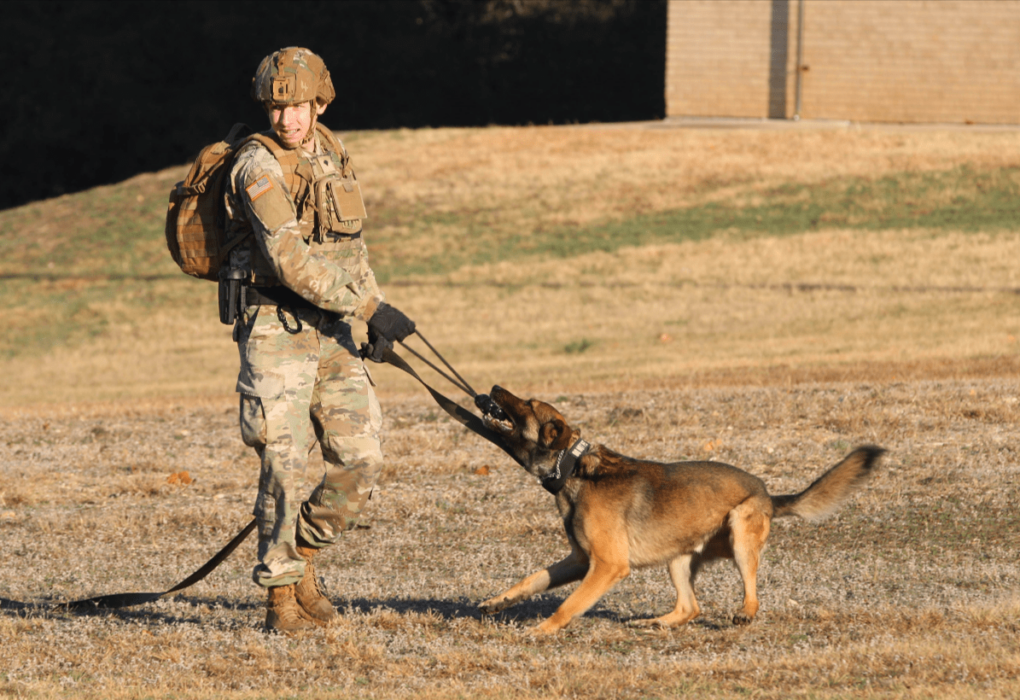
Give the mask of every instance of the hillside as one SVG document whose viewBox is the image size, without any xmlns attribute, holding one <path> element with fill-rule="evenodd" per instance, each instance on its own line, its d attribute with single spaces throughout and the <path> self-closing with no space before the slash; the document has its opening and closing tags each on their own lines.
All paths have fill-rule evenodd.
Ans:
<svg viewBox="0 0 1020 700">
<path fill-rule="evenodd" d="M 1016 289 L 1020 287 L 1016 206 L 1020 177 L 1020 136 L 1015 132 L 803 128 L 791 131 L 681 129 L 652 125 L 410 130 L 346 134 L 364 188 L 370 215 L 366 228 L 373 264 L 391 301 L 412 315 L 425 335 L 474 383 L 498 382 L 529 388 L 605 388 L 717 382 L 751 383 L 859 376 L 947 376 L 1014 372 L 1017 353 Z M 167 192 L 185 171 L 184 166 L 0 213 L 0 322 L 6 330 L 0 345 L 5 376 L 0 405 L 230 394 L 237 363 L 229 332 L 216 318 L 214 285 L 185 277 L 176 270 L 164 247 L 162 224 Z M 414 390 L 406 380 L 380 367 L 382 393 Z"/>
</svg>

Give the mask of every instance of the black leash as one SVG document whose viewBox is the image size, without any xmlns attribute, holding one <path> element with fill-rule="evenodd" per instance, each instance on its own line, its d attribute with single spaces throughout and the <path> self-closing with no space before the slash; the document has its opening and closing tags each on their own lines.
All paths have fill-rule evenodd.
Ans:
<svg viewBox="0 0 1020 700">
<path fill-rule="evenodd" d="M 383 354 L 383 362 L 390 364 L 400 369 L 414 378 L 429 392 L 440 407 L 456 420 L 473 432 L 490 442 L 510 456 L 516 463 L 521 464 L 519 458 L 510 451 L 503 442 L 500 435 L 486 427 L 481 418 L 440 393 L 427 384 L 408 363 L 391 349 L 386 349 Z M 479 399 L 489 399 L 488 395 L 478 395 L 468 386 L 462 386 L 426 360 L 427 364 L 475 399 L 476 404 L 480 403 Z M 441 355 L 433 349 L 436 354 L 453 373 L 457 374 Z M 420 358 L 420 355 L 400 341 L 401 345 Z"/>
<path fill-rule="evenodd" d="M 413 348 L 401 342 L 402 347 L 410 352 L 416 357 L 452 384 L 472 397 L 478 396 L 470 386 L 463 382 L 463 384 L 452 378 L 422 355 Z M 424 337 L 417 333 L 424 341 Z M 442 360 L 442 356 L 436 353 Z"/>
<path fill-rule="evenodd" d="M 404 348 L 413 354 L 448 381 L 456 386 L 474 399 L 475 404 L 483 413 L 499 419 L 505 419 L 505 415 L 501 408 L 493 402 L 488 394 L 478 394 L 461 376 L 443 356 L 417 329 L 415 333 L 457 378 L 456 381 L 411 347 L 398 340 Z M 416 375 L 414 376 L 436 397 L 436 393 Z M 507 451 L 501 440 L 493 443 L 505 451 Z M 478 433 L 491 441 L 489 436 Z M 511 455 L 519 463 L 518 459 Z"/>
<path fill-rule="evenodd" d="M 254 518 L 246 527 L 233 538 L 230 542 L 199 569 L 184 580 L 166 591 L 159 593 L 124 593 L 114 594 L 73 601 L 54 606 L 54 610 L 65 611 L 77 611 L 91 609 L 113 609 L 127 607 L 155 601 L 170 594 L 191 586 L 206 577 L 244 541 L 256 526 Z"/>
<path fill-rule="evenodd" d="M 524 466 L 515 454 L 509 451 L 498 434 L 486 428 L 480 419 L 451 400 L 436 391 L 421 379 L 407 363 L 390 349 L 386 349 L 383 355 L 383 361 L 399 368 L 413 376 L 430 392 L 439 405 L 453 417 L 471 430 L 500 448 L 520 465 Z M 566 482 L 572 475 L 577 461 L 591 450 L 592 445 L 580 437 L 574 444 L 560 452 L 556 462 L 554 471 L 542 479 L 540 483 L 550 494 L 557 495 L 564 487 Z M 446 379 L 472 397 L 480 410 L 491 415 L 497 415 L 502 412 L 488 395 L 478 395 L 446 360 L 427 340 L 419 331 L 414 332 L 457 378 L 459 382 L 450 377 L 412 348 L 400 341 L 401 345 Z"/>
<path fill-rule="evenodd" d="M 460 380 L 459 384 L 453 380 L 414 350 L 401 342 L 401 345 L 414 354 L 449 381 L 460 388 L 473 398 L 479 396 L 445 358 L 432 345 L 417 329 L 414 333 L 422 340 L 435 356 L 439 358 L 444 365 Z"/>
</svg>

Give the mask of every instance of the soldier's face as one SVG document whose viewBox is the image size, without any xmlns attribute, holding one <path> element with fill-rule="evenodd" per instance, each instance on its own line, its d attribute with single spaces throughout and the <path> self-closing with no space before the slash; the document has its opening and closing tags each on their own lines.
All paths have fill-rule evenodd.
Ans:
<svg viewBox="0 0 1020 700">
<path fill-rule="evenodd" d="M 315 102 L 305 102 L 294 105 L 270 105 L 267 110 L 272 128 L 286 148 L 297 148 L 305 140 L 314 124 L 313 113 Z M 316 113 L 320 114 L 325 110 L 323 105 Z"/>
</svg>

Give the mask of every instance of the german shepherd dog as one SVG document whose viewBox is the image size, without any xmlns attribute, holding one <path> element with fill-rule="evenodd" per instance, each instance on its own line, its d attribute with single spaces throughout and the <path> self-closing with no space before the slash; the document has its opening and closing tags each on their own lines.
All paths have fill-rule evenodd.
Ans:
<svg viewBox="0 0 1020 700">
<path fill-rule="evenodd" d="M 773 517 L 797 516 L 816 521 L 832 513 L 860 487 L 885 450 L 874 446 L 858 447 L 798 495 L 770 496 L 762 480 L 733 466 L 708 460 L 666 464 L 630 458 L 580 439 L 580 430 L 573 428 L 553 406 L 534 399 L 524 401 L 496 385 L 482 419 L 487 427 L 499 434 L 510 452 L 529 473 L 539 478 L 555 496 L 572 552 L 562 560 L 531 575 L 503 593 L 478 605 L 483 614 L 493 614 L 545 590 L 582 579 L 580 586 L 563 602 L 556 612 L 532 631 L 537 634 L 555 633 L 595 604 L 612 586 L 629 575 L 631 569 L 665 564 L 677 593 L 675 608 L 665 615 L 631 624 L 664 627 L 681 626 L 701 614 L 693 589 L 695 575 L 704 563 L 721 558 L 733 559 L 744 583 L 743 605 L 733 618 L 734 625 L 750 624 L 759 609 L 756 587 L 757 570 Z"/>
</svg>

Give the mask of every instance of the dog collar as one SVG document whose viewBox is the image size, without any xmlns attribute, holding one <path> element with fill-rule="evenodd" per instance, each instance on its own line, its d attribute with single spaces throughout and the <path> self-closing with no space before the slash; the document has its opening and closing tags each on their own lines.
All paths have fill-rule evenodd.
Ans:
<svg viewBox="0 0 1020 700">
<path fill-rule="evenodd" d="M 562 490 L 567 480 L 571 476 L 577 461 L 591 449 L 591 444 L 579 438 L 570 448 L 560 451 L 553 471 L 541 480 L 541 485 L 554 496 Z"/>
</svg>

